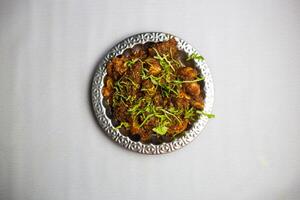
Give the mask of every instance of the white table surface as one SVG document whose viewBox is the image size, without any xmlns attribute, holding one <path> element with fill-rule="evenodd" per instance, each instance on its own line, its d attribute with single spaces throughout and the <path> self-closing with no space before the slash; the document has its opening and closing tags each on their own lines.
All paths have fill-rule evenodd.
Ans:
<svg viewBox="0 0 300 200">
<path fill-rule="evenodd" d="M 300 0 L 258 0 L 240 1 L 236 0 L 220 1 L 204 0 L 200 1 L 178 0 L 152 1 L 90 0 L 82 1 L 0 0 L 0 200 L 139 200 L 167 199 L 178 200 L 202 199 L 211 200 L 300 200 L 300 57 Z M 211 69 L 215 85 L 215 97 L 214 112 L 217 118 L 210 121 L 200 136 L 193 142 L 181 150 L 170 154 L 158 156 L 145 156 L 122 149 L 105 136 L 94 119 L 89 104 L 90 81 L 97 62 L 115 43 L 133 34 L 147 31 L 162 31 L 172 33 L 188 41 L 204 55 Z"/>
</svg>

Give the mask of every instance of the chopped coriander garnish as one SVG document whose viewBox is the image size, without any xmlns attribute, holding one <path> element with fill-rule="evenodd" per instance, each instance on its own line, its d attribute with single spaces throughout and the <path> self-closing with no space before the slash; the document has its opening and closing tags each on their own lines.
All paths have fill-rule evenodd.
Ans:
<svg viewBox="0 0 300 200">
<path fill-rule="evenodd" d="M 182 122 L 177 116 L 169 111 L 166 110 L 162 108 L 159 109 L 168 115 L 171 115 L 173 117 L 181 124 Z"/>
<path fill-rule="evenodd" d="M 127 77 L 125 78 L 130 81 L 136 89 L 137 88 L 140 86 L 138 84 L 134 82 L 131 78 Z"/>
<path fill-rule="evenodd" d="M 130 124 L 126 122 L 121 122 L 119 126 L 118 124 L 117 128 L 116 126 L 115 129 L 119 129 L 124 126 L 126 128 L 130 127 Z"/>
<path fill-rule="evenodd" d="M 172 82 L 177 83 L 189 83 L 198 82 L 204 80 L 204 77 L 198 77 L 197 79 L 193 80 L 175 80 Z"/>
<path fill-rule="evenodd" d="M 199 114 L 206 116 L 209 118 L 215 118 L 215 115 L 210 113 L 207 113 L 203 111 L 197 110 L 196 112 Z"/>
<path fill-rule="evenodd" d="M 126 67 L 127 66 L 130 68 L 140 59 L 136 58 L 135 59 L 129 60 L 124 63 Z"/>
<path fill-rule="evenodd" d="M 191 56 L 190 54 L 186 60 L 187 61 L 194 59 L 194 60 L 203 61 L 204 59 L 204 57 L 196 53 L 192 53 Z"/>
<path fill-rule="evenodd" d="M 141 125 L 140 123 L 140 127 L 141 127 L 149 120 L 151 120 L 149 119 L 155 115 L 153 114 L 149 114 L 144 120 L 142 123 Z"/>
<path fill-rule="evenodd" d="M 160 125 L 152 129 L 153 131 L 160 135 L 165 135 L 167 133 L 168 127 L 167 127 L 163 125 Z"/>
<path fill-rule="evenodd" d="M 194 119 L 196 115 L 196 110 L 193 108 L 188 108 L 190 109 L 186 109 L 184 113 L 184 118 L 187 119 Z"/>
</svg>

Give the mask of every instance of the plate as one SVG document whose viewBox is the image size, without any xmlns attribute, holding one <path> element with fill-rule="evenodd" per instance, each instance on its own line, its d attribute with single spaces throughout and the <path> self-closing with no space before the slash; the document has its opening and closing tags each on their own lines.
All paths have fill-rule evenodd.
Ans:
<svg viewBox="0 0 300 200">
<path fill-rule="evenodd" d="M 166 143 L 162 143 L 157 145 L 153 144 L 146 144 L 132 140 L 128 137 L 123 135 L 119 130 L 115 129 L 110 118 L 107 115 L 108 110 L 106 109 L 103 96 L 101 91 L 104 85 L 104 78 L 107 73 L 106 70 L 106 65 L 110 59 L 123 53 L 126 49 L 131 48 L 138 44 L 143 44 L 149 42 L 160 42 L 168 40 L 173 37 L 178 42 L 177 47 L 189 55 L 193 53 L 199 54 L 199 52 L 183 39 L 168 33 L 158 32 L 147 32 L 145 33 L 140 33 L 127 38 L 117 44 L 106 54 L 97 67 L 92 82 L 91 95 L 93 110 L 96 118 L 100 126 L 107 135 L 114 141 L 125 148 L 143 154 L 153 154 L 155 155 L 167 153 L 180 149 L 188 144 L 198 136 L 208 122 L 208 118 L 206 116 L 202 116 L 196 121 L 195 121 L 190 129 L 185 131 L 181 137 L 177 138 L 170 142 Z M 213 105 L 214 95 L 213 80 L 209 69 L 205 59 L 201 61 L 196 61 L 196 67 L 200 69 L 201 73 L 204 78 L 204 90 L 205 94 L 204 105 L 204 112 L 211 113 Z"/>
</svg>

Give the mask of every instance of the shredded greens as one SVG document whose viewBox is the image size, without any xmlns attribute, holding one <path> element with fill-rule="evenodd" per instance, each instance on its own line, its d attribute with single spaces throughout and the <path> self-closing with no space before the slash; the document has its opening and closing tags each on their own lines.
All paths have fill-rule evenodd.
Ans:
<svg viewBox="0 0 300 200">
<path fill-rule="evenodd" d="M 119 126 L 118 124 L 117 128 L 116 126 L 115 129 L 120 129 L 122 127 L 128 128 L 130 126 L 129 123 L 125 122 L 121 122 Z"/>
<path fill-rule="evenodd" d="M 128 66 L 130 68 L 140 59 L 137 58 L 135 59 L 129 60 L 125 62 L 125 66 Z"/>
<path fill-rule="evenodd" d="M 204 57 L 196 53 L 192 53 L 189 57 L 188 55 L 187 61 L 194 59 L 194 60 L 203 61 L 204 59 Z"/>
<path fill-rule="evenodd" d="M 168 127 L 167 127 L 163 125 L 160 125 L 152 129 L 153 131 L 160 135 L 165 135 L 167 133 Z"/>
<path fill-rule="evenodd" d="M 196 112 L 199 114 L 203 115 L 209 118 L 215 118 L 215 115 L 210 113 L 207 113 L 203 111 L 197 110 Z"/>
</svg>

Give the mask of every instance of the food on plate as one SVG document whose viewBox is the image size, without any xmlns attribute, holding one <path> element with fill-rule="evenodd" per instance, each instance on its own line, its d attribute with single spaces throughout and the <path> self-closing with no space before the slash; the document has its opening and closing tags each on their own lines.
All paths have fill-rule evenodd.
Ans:
<svg viewBox="0 0 300 200">
<path fill-rule="evenodd" d="M 176 39 L 172 38 L 164 42 L 144 44 L 125 52 L 121 55 L 112 58 L 107 64 L 107 74 L 104 80 L 104 86 L 102 90 L 102 94 L 108 107 L 110 108 L 115 125 L 116 124 L 115 128 L 120 130 L 123 134 L 145 143 L 160 139 L 164 141 L 170 141 L 181 134 L 191 126 L 201 115 L 205 115 L 210 118 L 215 115 L 203 112 L 205 95 L 203 88 L 204 82 L 200 72 L 195 66 L 194 60 L 203 60 L 203 57 L 195 53 L 188 56 L 181 53 L 177 47 Z"/>
</svg>

